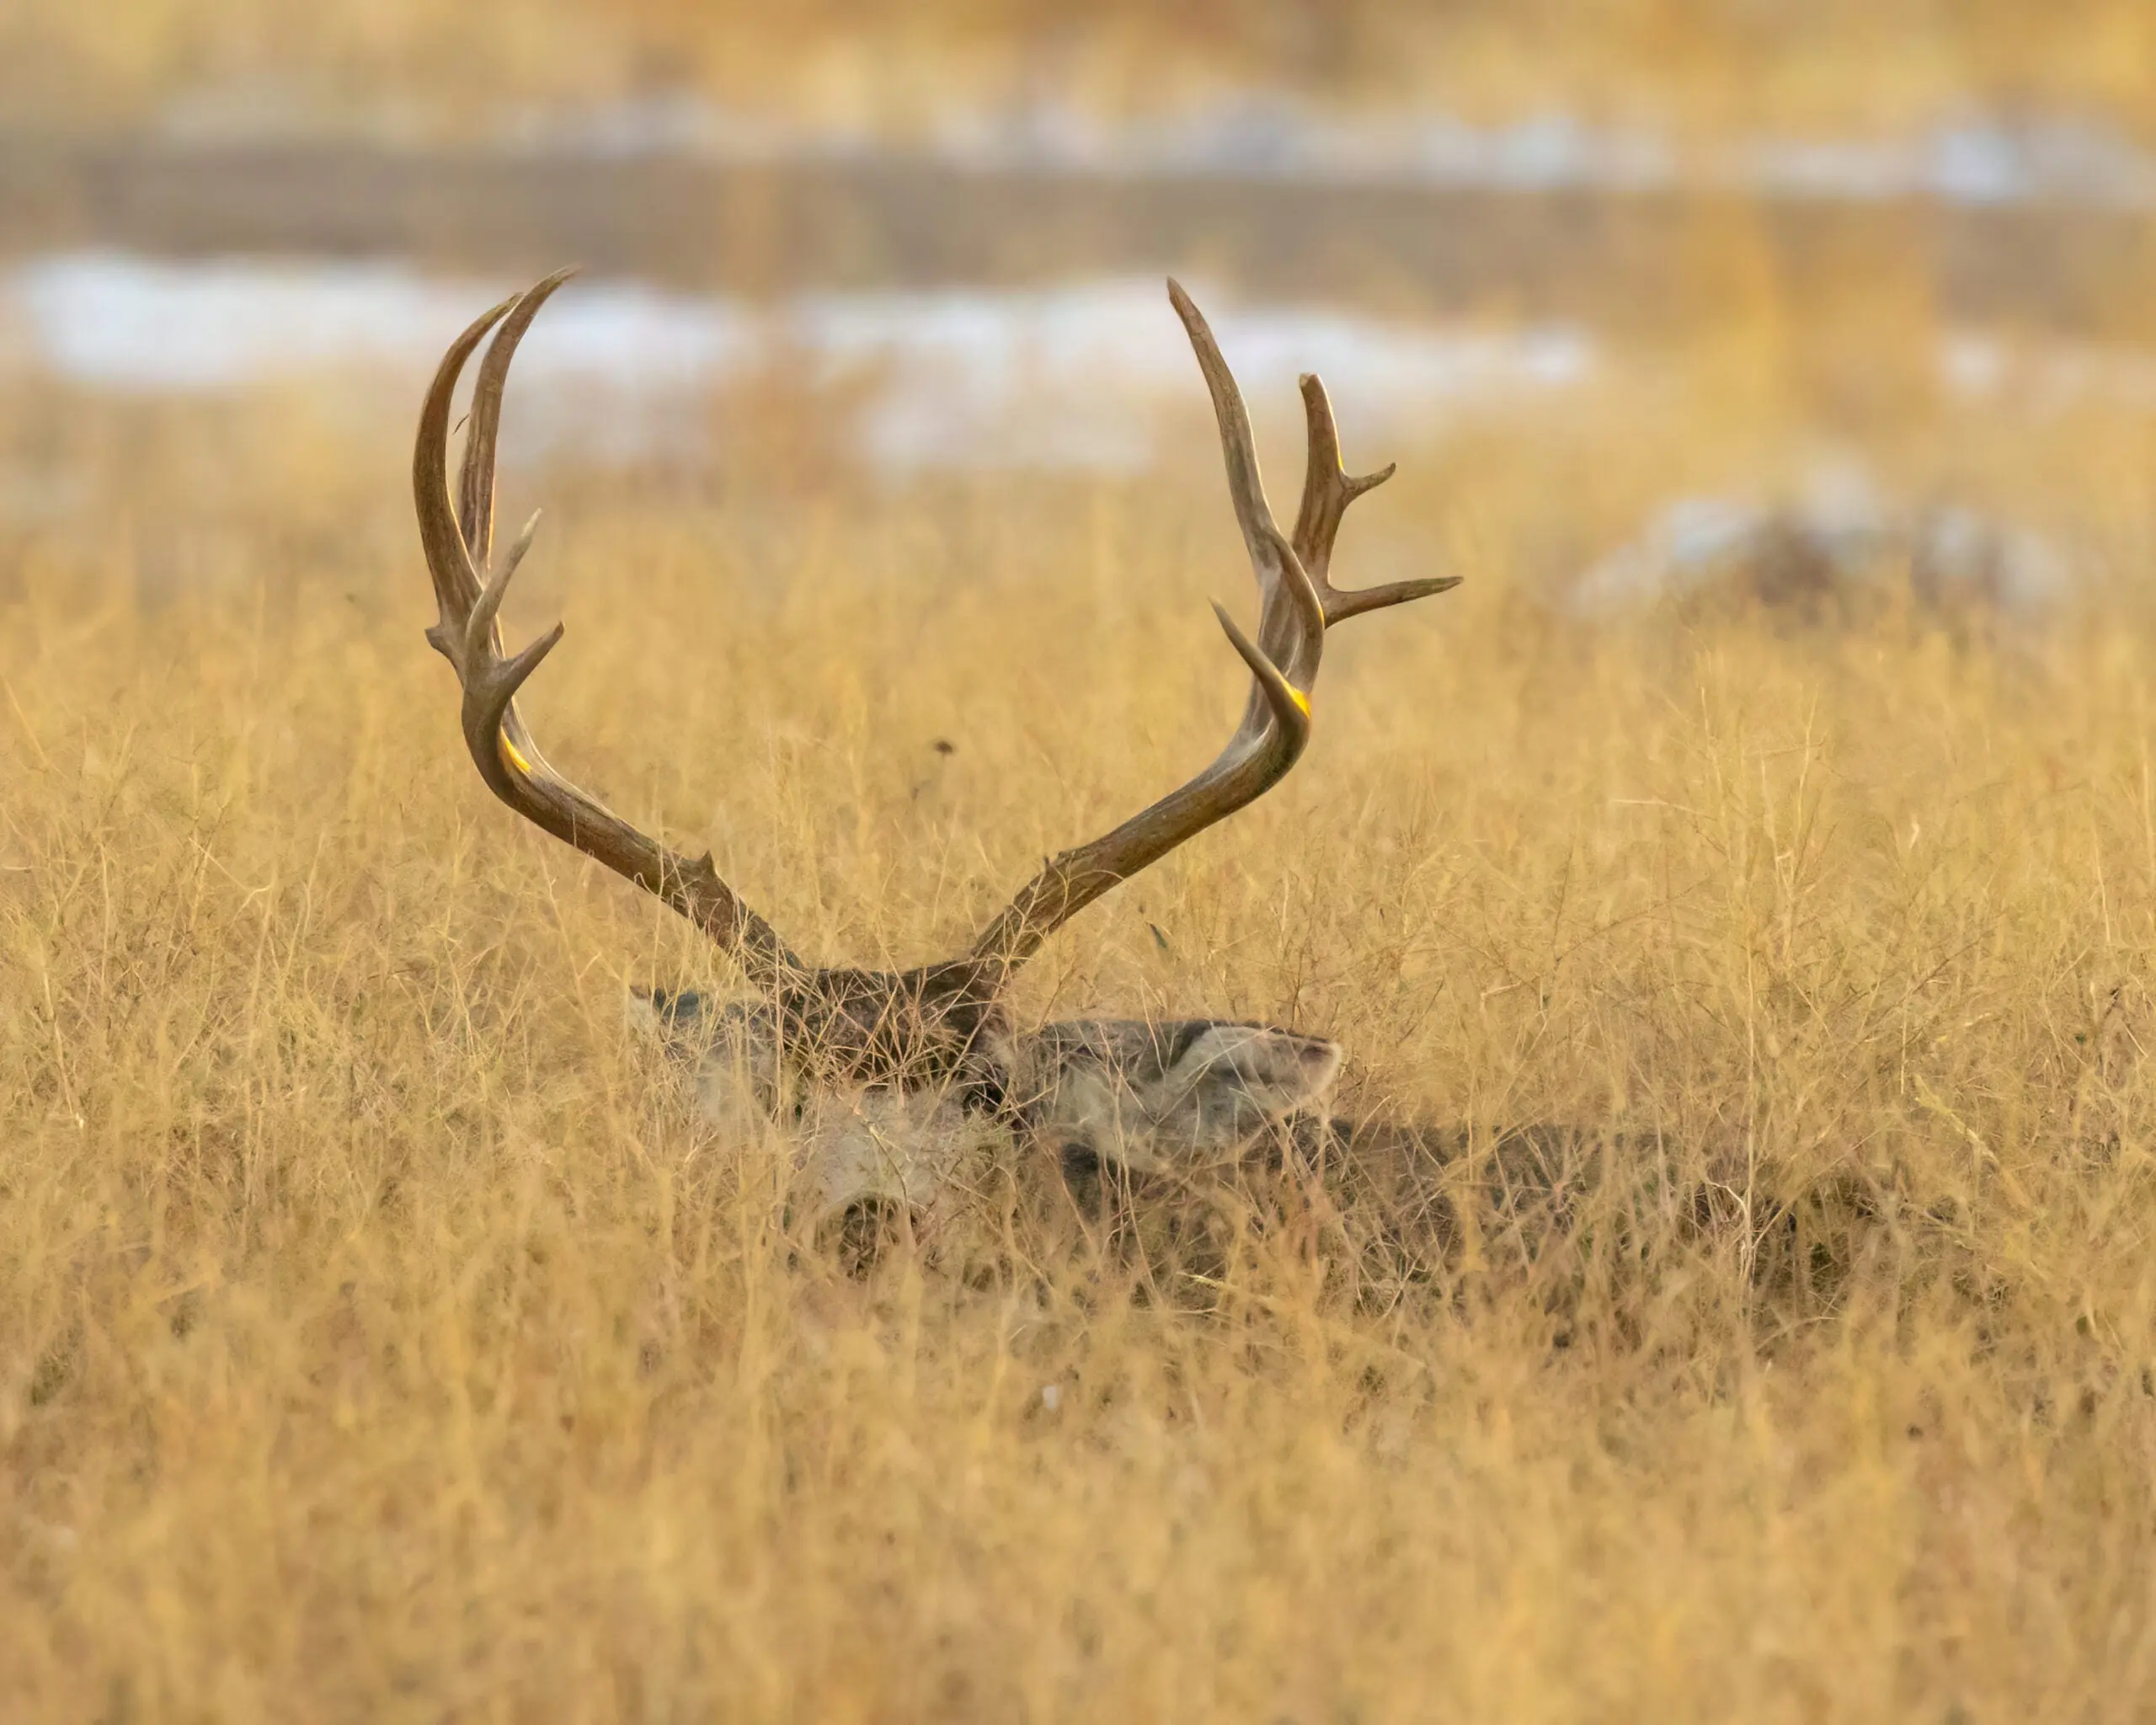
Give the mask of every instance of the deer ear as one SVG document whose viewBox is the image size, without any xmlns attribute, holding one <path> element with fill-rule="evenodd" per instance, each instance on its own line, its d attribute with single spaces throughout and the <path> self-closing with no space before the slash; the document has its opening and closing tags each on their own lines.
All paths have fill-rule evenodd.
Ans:
<svg viewBox="0 0 2156 1725">
<path fill-rule="evenodd" d="M 698 1034 L 705 1012 L 705 1000 L 700 993 L 691 991 L 675 991 L 631 988 L 625 1003 L 625 1020 L 632 1031 L 670 1046 L 686 1043 Z"/>
<path fill-rule="evenodd" d="M 1258 1114 L 1269 1120 L 1316 1103 L 1337 1077 L 1342 1058 L 1341 1047 L 1330 1040 L 1267 1027 L 1228 1023 L 1206 1023 L 1188 1027 L 1189 1039 L 1166 1073 L 1163 1089 L 1196 1102 L 1203 1114 Z"/>
</svg>

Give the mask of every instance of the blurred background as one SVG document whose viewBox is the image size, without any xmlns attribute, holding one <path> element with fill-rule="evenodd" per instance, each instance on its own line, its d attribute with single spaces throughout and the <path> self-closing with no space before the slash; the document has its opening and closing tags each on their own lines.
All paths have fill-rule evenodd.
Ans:
<svg viewBox="0 0 2156 1725">
<path fill-rule="evenodd" d="M 1214 0 L 1052 8 L 1032 0 L 834 0 L 779 8 L 724 0 L 11 0 L 0 12 L 0 364 L 15 399 L 0 458 L 0 532 L 63 529 L 100 494 L 94 467 L 180 401 L 231 414 L 276 395 L 280 445 L 302 413 L 318 435 L 390 448 L 445 339 L 506 288 L 566 262 L 585 270 L 526 348 L 511 451 L 708 487 L 842 469 L 889 483 L 938 474 L 1131 475 L 1205 449 L 1200 392 L 1158 280 L 1178 274 L 1207 305 L 1269 431 L 1291 425 L 1294 371 L 1320 370 L 1339 400 L 1351 462 L 1432 451 L 1450 557 L 1493 560 L 1552 603 L 1592 611 L 1737 581 L 1755 599 L 1808 606 L 1855 581 L 2032 616 L 2141 558 L 2156 380 L 2156 8 L 2136 0 Z M 166 498 L 158 569 L 230 564 L 187 525 L 199 495 Z M 1476 521 L 1477 497 L 1518 497 L 1502 534 Z"/>
</svg>

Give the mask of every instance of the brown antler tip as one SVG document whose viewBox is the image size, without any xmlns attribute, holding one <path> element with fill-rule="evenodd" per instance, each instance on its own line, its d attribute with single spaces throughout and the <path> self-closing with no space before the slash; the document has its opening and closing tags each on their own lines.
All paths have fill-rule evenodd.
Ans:
<svg viewBox="0 0 2156 1725">
<path fill-rule="evenodd" d="M 1209 332 L 1203 315 L 1190 295 L 1175 278 L 1168 277 L 1166 283 L 1169 299 L 1178 316 L 1196 340 L 1202 332 L 1209 340 Z"/>
<path fill-rule="evenodd" d="M 1339 466 L 1338 435 L 1329 396 L 1321 377 L 1314 372 L 1305 372 L 1299 377 L 1299 387 L 1304 401 L 1311 458 L 1321 466 Z"/>
<path fill-rule="evenodd" d="M 1465 577 L 1452 575 L 1415 579 L 1368 589 L 1335 590 L 1327 596 L 1326 619 L 1328 628 L 1358 616 L 1449 591 L 1462 584 Z"/>
<path fill-rule="evenodd" d="M 1264 692 L 1267 706 L 1290 739 L 1294 753 L 1299 756 L 1307 739 L 1312 708 L 1307 692 L 1297 687 L 1243 631 L 1224 606 L 1215 600 L 1212 606 L 1225 633 Z"/>
<path fill-rule="evenodd" d="M 508 701 L 565 636 L 565 624 L 558 620 L 513 656 L 494 666 L 489 675 L 499 681 L 503 691 L 499 697 L 504 708 Z"/>
</svg>

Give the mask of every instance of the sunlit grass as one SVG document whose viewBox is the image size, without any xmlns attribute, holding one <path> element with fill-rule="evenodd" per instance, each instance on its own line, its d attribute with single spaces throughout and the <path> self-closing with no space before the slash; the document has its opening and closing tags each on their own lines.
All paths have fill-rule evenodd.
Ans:
<svg viewBox="0 0 2156 1725">
<path fill-rule="evenodd" d="M 1343 580 L 1442 563 L 1470 577 L 1452 596 L 1345 628 L 1326 662 L 1312 756 L 1273 795 L 1088 911 L 1032 968 L 1018 1014 L 1224 1011 L 1337 1034 L 1354 1053 L 1348 1101 L 1438 1121 L 1561 1119 L 1660 1135 L 1678 1177 L 1724 1182 L 1714 1214 L 1586 1211 L 1571 1232 L 1470 1242 L 1408 1284 L 1369 1276 L 1320 1204 L 1243 1234 L 1214 1284 L 1169 1300 L 1114 1268 L 1012 1253 L 976 1286 L 899 1248 L 863 1281 L 787 1231 L 773 1146 L 710 1136 L 621 1021 L 631 981 L 729 983 L 723 964 L 648 901 L 500 810 L 463 760 L 399 479 L 403 427 L 354 426 L 293 401 L 149 409 L 25 397 L 6 426 L 10 461 L 76 498 L 0 542 L 0 1703 L 10 1717 L 2133 1717 L 2155 1693 L 2150 953 L 2156 856 L 2145 473 L 2126 427 L 2065 422 L 2039 439 L 1923 418 L 1893 428 L 1908 484 L 1954 476 L 2006 506 L 2089 527 L 2095 604 L 2043 622 L 1935 617 L 1893 599 L 1811 623 L 1725 606 L 1582 626 L 1538 596 L 1545 579 L 1669 491 L 1792 458 L 1789 372 L 1756 354 L 1659 403 L 1420 451 L 1343 536 Z M 627 813 L 696 844 L 802 948 L 833 959 L 911 960 L 954 947 L 1047 851 L 1103 826 L 1207 758 L 1241 698 L 1203 598 L 1248 600 L 1211 457 L 1135 483 L 955 481 L 899 490 L 746 452 L 708 484 L 513 473 L 504 513 L 551 504 L 511 633 L 568 619 L 530 707 L 553 757 Z"/>
</svg>

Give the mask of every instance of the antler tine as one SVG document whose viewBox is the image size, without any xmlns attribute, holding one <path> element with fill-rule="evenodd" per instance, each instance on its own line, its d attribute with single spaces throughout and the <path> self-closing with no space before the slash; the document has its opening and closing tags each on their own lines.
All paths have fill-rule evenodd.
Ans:
<svg viewBox="0 0 2156 1725">
<path fill-rule="evenodd" d="M 546 276 L 510 304 L 504 325 L 482 359 L 469 408 L 459 484 L 458 512 L 463 537 L 474 568 L 483 573 L 489 563 L 494 518 L 495 469 L 501 409 L 510 363 L 525 333 L 547 299 L 576 273 L 573 265 Z"/>
<path fill-rule="evenodd" d="M 500 320 L 515 307 L 516 296 L 483 312 L 446 350 L 424 404 L 414 448 L 414 498 L 422 543 L 438 603 L 439 622 L 426 632 L 428 641 L 462 670 L 459 654 L 463 638 L 462 622 L 478 600 L 481 585 L 450 502 L 445 478 L 450 409 L 456 381 L 473 350 Z"/>
<path fill-rule="evenodd" d="M 1352 617 L 1451 590 L 1461 581 L 1457 576 L 1419 579 L 1361 590 L 1342 590 L 1330 585 L 1329 572 L 1335 542 L 1348 505 L 1394 476 L 1395 463 L 1366 475 L 1351 476 L 1345 471 L 1333 413 L 1325 387 L 1316 374 L 1304 374 L 1299 381 L 1305 409 L 1308 451 L 1305 480 L 1292 542 L 1322 604 L 1325 625 L 1329 628 Z"/>
<path fill-rule="evenodd" d="M 1203 315 L 1177 282 L 1167 283 L 1171 302 L 1183 323 L 1214 403 L 1234 510 L 1259 585 L 1262 606 L 1259 644 L 1292 684 L 1306 691 L 1315 678 L 1321 653 L 1325 618 L 1320 595 L 1294 547 L 1278 530 L 1265 494 L 1248 414 L 1242 396 Z M 1258 703 L 1254 695 L 1251 717 L 1256 718 Z"/>
<path fill-rule="evenodd" d="M 741 901 L 717 874 L 710 856 L 686 858 L 637 830 L 557 772 L 542 757 L 514 703 L 519 689 L 563 637 L 559 622 L 513 656 L 504 659 L 496 617 L 508 585 L 529 545 L 536 517 L 527 526 L 491 583 L 481 577 L 491 542 L 495 451 L 504 386 L 518 343 L 547 298 L 568 278 L 562 271 L 483 315 L 450 346 L 424 401 L 414 446 L 414 489 L 420 534 L 441 614 L 427 639 L 451 662 L 462 687 L 462 724 L 468 751 L 488 788 L 515 812 L 656 895 L 734 953 L 760 986 L 778 991 L 798 985 L 804 968 L 765 921 Z M 462 370 L 490 330 L 497 331 L 477 377 L 459 486 L 461 510 L 452 508 L 446 471 L 451 406 Z"/>
</svg>

